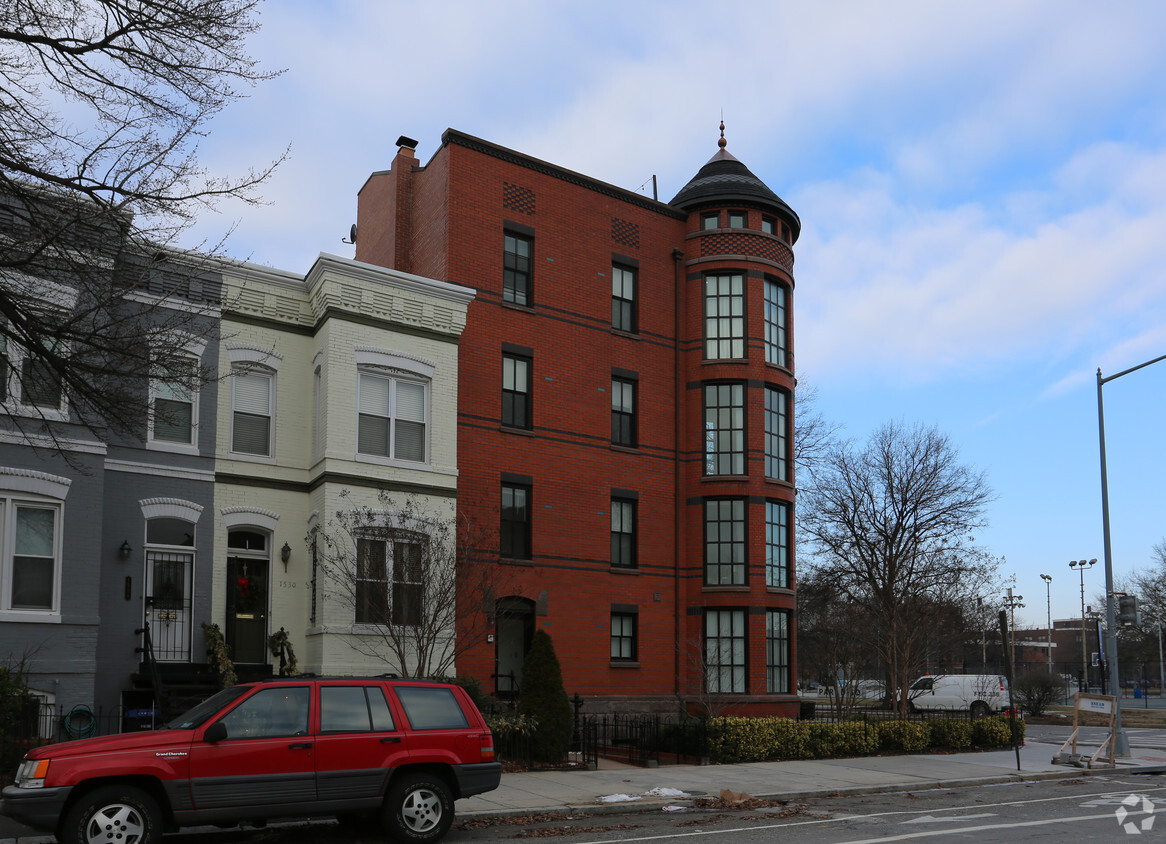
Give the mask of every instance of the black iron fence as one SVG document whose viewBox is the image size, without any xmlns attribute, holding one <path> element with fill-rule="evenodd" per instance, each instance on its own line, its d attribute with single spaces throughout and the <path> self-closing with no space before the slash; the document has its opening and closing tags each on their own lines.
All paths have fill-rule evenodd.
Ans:
<svg viewBox="0 0 1166 844">
<path fill-rule="evenodd" d="M 83 738 L 152 729 L 158 726 L 156 710 L 152 709 L 104 709 L 98 706 L 78 705 L 68 707 L 36 702 L 25 707 L 20 716 L 5 724 L 0 736 L 0 776 L 12 776 L 23 755 L 32 747 Z"/>
<path fill-rule="evenodd" d="M 698 718 L 684 718 L 655 714 L 605 714 L 580 716 L 577 751 L 580 764 L 590 768 L 596 767 L 600 757 L 642 766 L 655 766 L 663 764 L 699 764 L 708 760 L 708 722 Z"/>
</svg>

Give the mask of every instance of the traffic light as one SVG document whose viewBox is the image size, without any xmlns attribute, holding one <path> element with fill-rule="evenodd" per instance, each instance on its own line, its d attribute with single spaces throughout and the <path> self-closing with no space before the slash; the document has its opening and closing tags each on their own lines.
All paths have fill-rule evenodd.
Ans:
<svg viewBox="0 0 1166 844">
<path fill-rule="evenodd" d="M 1136 596 L 1130 595 L 1120 595 L 1118 598 L 1118 623 L 1122 626 L 1127 626 L 1138 625 L 1140 622 L 1140 614 L 1138 610 L 1138 604 Z"/>
</svg>

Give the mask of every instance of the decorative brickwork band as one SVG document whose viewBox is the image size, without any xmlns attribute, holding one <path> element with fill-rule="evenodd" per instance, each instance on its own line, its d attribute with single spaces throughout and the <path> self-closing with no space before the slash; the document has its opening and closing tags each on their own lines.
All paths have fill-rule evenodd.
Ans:
<svg viewBox="0 0 1166 844">
<path fill-rule="evenodd" d="M 534 215 L 536 211 L 535 193 L 528 188 L 504 182 L 503 187 L 503 207 L 514 210 L 527 215 Z"/>
</svg>

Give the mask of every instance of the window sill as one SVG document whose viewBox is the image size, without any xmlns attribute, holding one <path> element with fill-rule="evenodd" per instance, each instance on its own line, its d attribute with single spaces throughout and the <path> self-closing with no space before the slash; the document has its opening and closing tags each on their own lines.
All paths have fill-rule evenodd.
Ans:
<svg viewBox="0 0 1166 844">
<path fill-rule="evenodd" d="M 424 471 L 432 470 L 432 466 L 427 462 L 411 461 L 398 459 L 377 455 L 361 453 L 358 452 L 353 455 L 352 460 L 355 462 L 399 468 L 410 468 Z"/>
<path fill-rule="evenodd" d="M 626 575 L 640 575 L 640 570 L 633 566 L 621 566 L 612 564 L 610 568 L 611 573 Z"/>
<path fill-rule="evenodd" d="M 631 454 L 642 454 L 641 449 L 637 446 L 629 446 L 612 443 L 610 446 L 611 450 L 614 451 Z"/>
<path fill-rule="evenodd" d="M 70 421 L 68 411 L 58 408 L 44 407 L 23 404 L 11 399 L 0 404 L 0 409 L 11 416 L 17 417 L 38 418 L 48 421 L 62 422 L 66 423 Z"/>
<path fill-rule="evenodd" d="M 701 479 L 701 483 L 708 482 L 745 482 L 749 481 L 749 475 L 703 475 Z"/>
<path fill-rule="evenodd" d="M 639 332 L 630 332 L 612 327 L 610 331 L 612 335 L 632 340 L 639 341 L 641 338 Z"/>
<path fill-rule="evenodd" d="M 765 480 L 767 484 L 771 485 L 792 491 L 796 488 L 793 482 L 774 478 L 767 477 Z"/>
<path fill-rule="evenodd" d="M 0 622 L 35 623 L 42 623 L 59 624 L 62 620 L 59 612 L 45 611 L 0 610 Z"/>
<path fill-rule="evenodd" d="M 499 563 L 503 565 L 510 565 L 526 567 L 533 567 L 535 562 L 531 559 L 509 558 L 500 558 Z"/>
<path fill-rule="evenodd" d="M 704 584 L 702 587 L 702 593 L 748 593 L 751 588 L 747 585 L 716 585 Z"/>
<path fill-rule="evenodd" d="M 637 669 L 641 668 L 640 662 L 628 660 L 611 660 L 609 664 L 611 668 L 622 669 Z"/>
<path fill-rule="evenodd" d="M 746 356 L 741 358 L 722 358 L 704 359 L 701 361 L 702 366 L 707 366 L 723 364 L 736 364 L 741 365 L 749 363 L 749 360 Z"/>
<path fill-rule="evenodd" d="M 201 453 L 197 445 L 187 444 L 157 440 L 148 440 L 146 444 L 146 450 L 197 456 Z"/>
<path fill-rule="evenodd" d="M 535 433 L 530 428 L 522 428 L 511 426 L 503 425 L 499 425 L 499 431 L 501 432 L 523 436 L 535 436 Z"/>
<path fill-rule="evenodd" d="M 534 313 L 535 309 L 533 305 L 525 305 L 513 302 L 502 300 L 499 304 L 505 308 L 522 312 L 530 313 Z"/>
<path fill-rule="evenodd" d="M 767 593 L 777 595 L 786 595 L 791 596 L 795 594 L 795 589 L 792 587 L 767 586 L 766 589 Z"/>
<path fill-rule="evenodd" d="M 227 455 L 226 459 L 233 460 L 274 465 L 277 459 L 272 455 L 263 455 L 230 451 Z"/>
</svg>

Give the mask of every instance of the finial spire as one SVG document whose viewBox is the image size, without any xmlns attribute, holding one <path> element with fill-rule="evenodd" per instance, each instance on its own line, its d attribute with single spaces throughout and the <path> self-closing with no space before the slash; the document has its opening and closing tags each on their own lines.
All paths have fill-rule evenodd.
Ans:
<svg viewBox="0 0 1166 844">
<path fill-rule="evenodd" d="M 718 146 L 722 149 L 726 148 L 727 145 L 727 141 L 724 134 L 725 126 L 722 114 L 722 118 L 720 124 L 720 137 L 718 142 Z"/>
</svg>

